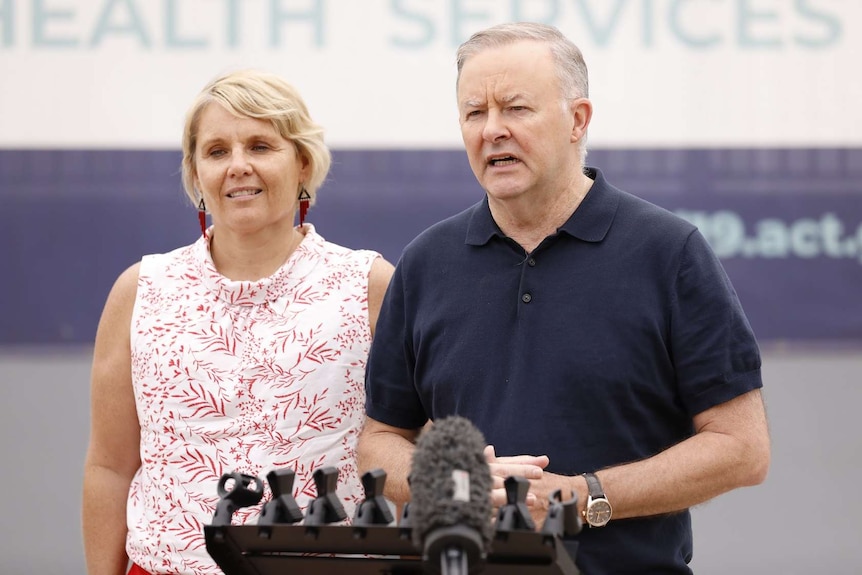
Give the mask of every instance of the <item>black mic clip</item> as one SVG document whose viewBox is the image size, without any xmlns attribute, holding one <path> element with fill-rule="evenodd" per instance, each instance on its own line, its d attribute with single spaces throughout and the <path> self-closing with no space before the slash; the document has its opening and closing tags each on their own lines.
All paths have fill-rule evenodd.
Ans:
<svg viewBox="0 0 862 575">
<path fill-rule="evenodd" d="M 504 482 L 507 499 L 507 503 L 499 508 L 495 528 L 495 532 L 500 533 L 519 531 L 535 531 L 535 525 L 526 503 L 526 498 L 530 485 L 529 480 L 519 476 L 508 476 Z"/>
<path fill-rule="evenodd" d="M 410 502 L 406 502 L 402 507 L 402 510 L 397 523 L 401 539 L 408 540 L 412 539 L 413 535 L 412 536 L 413 527 L 410 512 Z"/>
<path fill-rule="evenodd" d="M 576 492 L 572 492 L 572 497 L 566 501 L 562 501 L 562 490 L 556 490 L 549 497 L 550 504 L 546 518 L 543 524 L 541 533 L 565 538 L 574 536 L 581 532 L 582 528 L 582 522 L 577 510 L 578 497 Z"/>
<path fill-rule="evenodd" d="M 304 517 L 292 494 L 295 477 L 295 472 L 290 469 L 269 471 L 266 478 L 272 492 L 272 499 L 264 505 L 257 525 L 266 526 L 278 524 L 291 524 L 300 522 Z"/>
<path fill-rule="evenodd" d="M 230 525 L 233 513 L 240 508 L 257 504 L 263 498 L 263 487 L 259 478 L 255 476 L 233 472 L 222 475 L 217 487 L 220 498 L 212 519 L 212 525 Z M 229 490 L 227 485 L 230 480 L 234 480 L 232 486 Z"/>
<path fill-rule="evenodd" d="M 353 521 L 353 526 L 382 525 L 389 525 L 394 519 L 391 509 L 383 494 L 386 477 L 385 471 L 379 468 L 364 473 L 361 479 L 364 491 L 364 499 L 361 504 L 357 506 Z"/>
<path fill-rule="evenodd" d="M 338 475 L 338 469 L 331 466 L 316 469 L 313 476 L 317 492 L 317 496 L 310 504 L 304 520 L 304 526 L 317 526 L 339 522 L 347 518 L 347 514 L 337 496 L 336 490 Z"/>
</svg>

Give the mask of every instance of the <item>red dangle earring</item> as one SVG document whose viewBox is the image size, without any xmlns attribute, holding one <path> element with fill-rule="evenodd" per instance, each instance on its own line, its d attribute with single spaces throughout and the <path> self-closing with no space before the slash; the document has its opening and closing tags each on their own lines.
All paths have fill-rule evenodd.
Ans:
<svg viewBox="0 0 862 575">
<path fill-rule="evenodd" d="M 207 239 L 206 228 L 206 209 L 205 202 L 202 196 L 198 205 L 198 216 L 201 229 L 203 237 Z"/>
<path fill-rule="evenodd" d="M 309 207 L 311 197 L 304 186 L 300 189 L 299 198 L 299 218 L 300 228 L 303 224 Z"/>
</svg>

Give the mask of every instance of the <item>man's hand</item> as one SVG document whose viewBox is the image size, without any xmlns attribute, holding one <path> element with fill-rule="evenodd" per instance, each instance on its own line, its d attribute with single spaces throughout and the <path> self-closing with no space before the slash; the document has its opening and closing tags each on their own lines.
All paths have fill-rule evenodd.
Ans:
<svg viewBox="0 0 862 575">
<path fill-rule="evenodd" d="M 544 469 L 549 463 L 549 458 L 545 455 L 536 456 L 528 455 L 497 457 L 493 446 L 488 444 L 483 451 L 490 468 L 493 483 L 491 497 L 494 514 L 495 518 L 499 508 L 507 503 L 507 497 L 504 485 L 505 479 L 511 476 L 518 476 L 523 477 L 531 481 L 531 488 L 526 497 L 526 503 L 535 519 L 538 510 L 543 519 L 548 507 L 547 503 L 541 508 L 536 511 L 537 497 L 533 488 L 534 482 L 541 480 L 545 474 Z"/>
</svg>

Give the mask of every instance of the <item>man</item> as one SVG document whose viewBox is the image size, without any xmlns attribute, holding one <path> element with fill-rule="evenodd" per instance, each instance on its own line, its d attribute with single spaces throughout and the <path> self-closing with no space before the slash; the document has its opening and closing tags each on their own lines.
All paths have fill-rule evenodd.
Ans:
<svg viewBox="0 0 862 575">
<path fill-rule="evenodd" d="M 471 168 L 487 194 L 477 205 L 426 230 L 405 249 L 391 282 L 380 315 L 366 374 L 368 420 L 358 445 L 361 469 L 381 467 L 387 471 L 386 495 L 400 505 L 410 499 L 407 481 L 415 439 L 426 421 L 457 414 L 473 420 L 491 446 L 485 450 L 495 478 L 494 503 L 506 502 L 501 479 L 514 474 L 529 477 L 534 518 L 541 522 L 551 492 L 575 493 L 588 526 L 581 532 L 575 561 L 584 573 L 691 573 L 692 537 L 688 508 L 735 488 L 764 481 L 771 451 L 762 399 L 759 350 L 747 320 L 722 266 L 694 226 L 655 206 L 612 187 L 597 168 L 584 168 L 585 139 L 591 116 L 586 67 L 579 50 L 553 27 L 522 23 L 497 26 L 476 34 L 459 48 L 457 94 L 462 134 Z"/>
</svg>

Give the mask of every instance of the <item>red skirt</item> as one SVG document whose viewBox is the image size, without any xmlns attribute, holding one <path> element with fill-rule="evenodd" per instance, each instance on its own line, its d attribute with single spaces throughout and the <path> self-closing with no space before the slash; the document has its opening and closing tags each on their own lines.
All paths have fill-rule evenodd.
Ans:
<svg viewBox="0 0 862 575">
<path fill-rule="evenodd" d="M 137 565 L 133 563 L 128 573 L 128 575 L 152 575 Z"/>
</svg>

